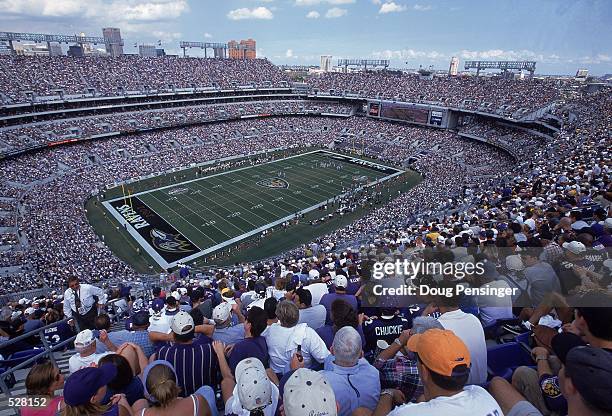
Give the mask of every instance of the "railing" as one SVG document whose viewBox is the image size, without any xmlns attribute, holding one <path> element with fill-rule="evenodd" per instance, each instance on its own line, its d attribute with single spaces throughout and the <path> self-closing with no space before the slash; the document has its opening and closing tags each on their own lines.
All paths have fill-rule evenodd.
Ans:
<svg viewBox="0 0 612 416">
<path fill-rule="evenodd" d="M 76 335 L 54 345 L 49 344 L 51 343 L 43 335 L 39 335 L 43 346 L 43 348 L 40 353 L 28 358 L 19 364 L 14 366 L 0 374 L 0 389 L 6 398 L 11 397 L 11 390 L 5 382 L 5 378 L 19 370 L 24 369 L 44 357 L 48 355 L 51 362 L 57 367 L 57 364 L 53 355 L 54 352 L 73 342 L 76 337 Z M 69 319 L 66 319 L 53 323 L 21 335 L 8 341 L 0 343 L 0 349 L 30 338 L 35 335 L 43 333 L 47 329 L 57 326 L 63 323 L 67 323 Z M 75 319 L 75 327 L 78 333 L 78 324 Z M 13 408 L 16 415 L 18 414 L 17 408 Z M 9 359 L 5 361 L 11 361 Z"/>
</svg>

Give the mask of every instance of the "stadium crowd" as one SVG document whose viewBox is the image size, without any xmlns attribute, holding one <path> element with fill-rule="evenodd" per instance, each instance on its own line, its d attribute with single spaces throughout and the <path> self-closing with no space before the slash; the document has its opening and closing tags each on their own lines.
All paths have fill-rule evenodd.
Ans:
<svg viewBox="0 0 612 416">
<path fill-rule="evenodd" d="M 465 165 L 474 163 L 484 170 L 479 174 L 500 177 L 510 168 L 511 159 L 495 148 L 458 138 L 450 132 L 426 132 L 418 128 L 361 118 L 349 119 L 279 117 L 200 126 L 191 128 L 84 142 L 67 147 L 58 147 L 3 162 L 1 168 L 4 180 L 26 185 L 28 189 L 20 199 L 25 214 L 18 217 L 18 231 L 28 242 L 27 247 L 6 252 L 6 263 L 26 266 L 31 274 L 25 279 L 8 281 L 2 289 L 5 293 L 40 286 L 43 282 L 54 288 L 69 274 L 96 282 L 113 277 L 134 277 L 129 267 L 114 257 L 89 226 L 85 213 L 84 202 L 92 192 L 126 179 L 135 178 L 221 157 L 258 152 L 273 148 L 287 148 L 296 144 L 326 146 L 339 136 L 355 134 L 364 135 L 372 149 L 366 149 L 366 154 L 396 163 L 401 163 L 412 154 L 426 153 L 414 166 L 426 173 L 426 180 L 397 202 L 403 214 L 414 215 L 419 209 L 432 208 L 449 199 L 449 194 L 474 179 Z M 355 223 L 354 230 L 365 231 L 397 219 L 397 210 L 381 211 L 375 220 L 368 219 Z M 426 205 L 405 202 L 412 199 L 411 195 L 428 196 Z M 389 145 L 398 135 L 403 137 L 401 142 Z M 375 150 L 382 147 L 388 150 L 381 155 Z M 354 231 L 344 237 L 349 238 L 357 235 Z"/>
<path fill-rule="evenodd" d="M 112 59 L 90 56 L 76 59 L 69 57 L 50 57 L 0 56 L 0 89 L 7 104 L 28 102 L 32 99 L 26 92 L 38 97 L 59 98 L 59 89 L 65 96 L 85 97 L 90 94 L 89 88 L 95 90 L 97 96 L 123 95 L 128 92 L 136 92 L 157 90 L 162 91 L 197 87 L 232 88 L 238 86 L 252 86 L 267 87 L 288 85 L 289 78 L 274 65 L 265 59 L 246 60 L 228 59 L 208 59 L 192 58 L 178 59 L 174 57 L 156 58 L 147 58 L 126 55 Z"/>
<path fill-rule="evenodd" d="M 50 413 L 76 414 L 245 414 L 410 415 L 471 414 L 592 416 L 612 414 L 611 260 L 608 255 L 612 240 L 610 161 L 612 97 L 605 91 L 575 99 L 561 131 L 549 140 L 488 125 L 466 126 L 464 131 L 496 141 L 499 128 L 505 144 L 529 149 L 511 157 L 498 148 L 448 133 L 354 117 L 347 120 L 283 117 L 241 121 L 94 141 L 2 161 L 3 189 L 14 189 L 14 182 L 26 187 L 20 196 L 19 232 L 26 237 L 25 258 L 31 265 L 31 275 L 3 281 L 4 290 L 13 291 L 45 283 L 66 291 L 8 303 L 0 312 L 0 335 L 5 341 L 66 317 L 72 319 L 42 333 L 53 344 L 76 335 L 67 375 L 50 363 L 35 364 L 26 378 L 27 393 L 48 396 Z M 412 159 L 412 166 L 423 174 L 423 182 L 348 226 L 274 259 L 201 273 L 180 267 L 165 286 L 153 288 L 149 297 L 129 293 L 133 271 L 113 256 L 91 231 L 84 214 L 83 202 L 93 191 L 119 181 L 221 156 L 290 146 L 299 143 L 362 150 L 368 155 L 397 163 Z M 516 289 L 510 297 L 432 295 L 417 297 L 410 304 L 395 305 L 392 298 L 371 296 L 372 263 L 399 260 L 482 264 L 486 274 L 467 273 L 463 278 L 448 272 L 419 273 L 412 282 L 442 289 Z M 39 343 L 35 335 L 0 351 L 5 358 Z M 125 284 L 102 292 L 86 282 L 101 285 L 111 277 Z M 111 330 L 111 321 L 119 319 L 126 329 Z M 1 235 L 8 242 L 16 242 L 14 235 Z M 15 205 L 3 201 L 2 208 L 12 209 Z M 84 321 L 88 308 L 94 319 Z"/>
<path fill-rule="evenodd" d="M 243 116 L 262 115 L 284 115 L 300 113 L 320 113 L 350 115 L 353 106 L 334 103 L 324 103 L 309 101 L 299 101 L 270 101 L 208 105 L 178 108 L 132 112 L 122 112 L 109 115 L 84 117 L 48 122 L 38 122 L 26 125 L 11 126 L 0 129 L 0 143 L 5 143 L 4 150 L 0 154 L 22 150 L 34 147 L 40 147 L 52 142 L 57 142 L 74 138 L 83 139 L 99 134 L 165 127 L 225 119 L 239 118 Z"/>
<path fill-rule="evenodd" d="M 501 111 L 501 114 L 510 117 L 521 108 L 530 112 L 541 108 L 549 104 L 559 97 L 559 81 L 549 79 L 541 80 L 532 80 L 528 82 L 498 78 L 472 77 L 435 77 L 431 80 L 424 80 L 414 74 L 400 74 L 382 71 L 376 72 L 326 73 L 310 79 L 309 84 L 322 93 L 328 94 L 332 89 L 336 94 L 348 93 L 357 94 L 364 97 L 378 97 L 393 100 L 435 103 L 445 106 L 462 108 L 490 113 Z"/>
</svg>

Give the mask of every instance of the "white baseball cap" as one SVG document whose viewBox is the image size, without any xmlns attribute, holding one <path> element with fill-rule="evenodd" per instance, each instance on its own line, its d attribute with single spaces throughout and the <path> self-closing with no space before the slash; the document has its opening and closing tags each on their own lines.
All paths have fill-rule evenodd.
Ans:
<svg viewBox="0 0 612 416">
<path fill-rule="evenodd" d="M 342 288 L 346 289 L 348 284 L 348 280 L 347 280 L 346 276 L 342 275 L 343 274 L 339 274 L 335 276 L 334 281 L 334 285 L 338 288 Z"/>
<path fill-rule="evenodd" d="M 193 331 L 195 327 L 194 321 L 190 314 L 184 311 L 180 311 L 174 316 L 171 322 L 170 326 L 173 332 L 178 335 L 184 335 L 189 333 Z"/>
<path fill-rule="evenodd" d="M 232 305 L 226 302 L 222 302 L 222 303 L 216 306 L 213 310 L 212 317 L 215 321 L 220 322 L 224 322 L 228 320 L 230 318 L 232 310 Z"/>
<path fill-rule="evenodd" d="M 86 348 L 91 345 L 95 342 L 95 338 L 92 331 L 88 329 L 86 329 L 78 333 L 74 341 L 75 350 L 79 351 Z"/>
<path fill-rule="evenodd" d="M 515 271 L 521 271 L 525 269 L 525 267 L 520 256 L 521 255 L 511 255 L 506 257 L 506 265 L 507 269 Z"/>
<path fill-rule="evenodd" d="M 320 275 L 319 271 L 315 269 L 311 269 L 308 274 L 310 279 L 317 279 Z"/>
<path fill-rule="evenodd" d="M 34 313 L 36 311 L 35 308 L 31 307 L 29 307 L 25 309 L 25 315 L 29 315 Z"/>
<path fill-rule="evenodd" d="M 578 241 L 573 241 L 569 242 L 565 242 L 562 246 L 566 249 L 572 253 L 577 255 L 585 252 L 586 248 L 584 244 Z"/>
<path fill-rule="evenodd" d="M 272 386 L 262 362 L 259 359 L 252 357 L 241 360 L 236 367 L 236 386 L 239 400 L 242 408 L 250 411 L 266 407 L 272 403 Z"/>
<path fill-rule="evenodd" d="M 308 416 L 312 415 L 323 416 L 337 416 L 337 408 L 335 395 L 331 386 L 321 374 L 312 370 L 304 368 L 300 368 L 293 373 L 287 381 L 284 387 L 283 400 L 284 409 L 286 416 Z"/>
</svg>

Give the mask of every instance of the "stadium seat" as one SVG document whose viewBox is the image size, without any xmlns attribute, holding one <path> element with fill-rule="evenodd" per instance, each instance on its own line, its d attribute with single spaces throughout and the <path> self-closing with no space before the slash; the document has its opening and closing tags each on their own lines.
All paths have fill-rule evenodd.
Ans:
<svg viewBox="0 0 612 416">
<path fill-rule="evenodd" d="M 488 348 L 487 353 L 488 370 L 489 378 L 490 379 L 497 376 L 510 380 L 515 369 L 520 366 L 531 366 L 534 364 L 530 354 L 518 343 L 514 342 L 502 344 Z"/>
</svg>

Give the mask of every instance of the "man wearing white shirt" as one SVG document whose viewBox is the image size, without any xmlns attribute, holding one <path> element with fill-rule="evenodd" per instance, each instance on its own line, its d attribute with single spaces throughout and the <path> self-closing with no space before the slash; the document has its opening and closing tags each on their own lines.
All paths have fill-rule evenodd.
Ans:
<svg viewBox="0 0 612 416">
<path fill-rule="evenodd" d="M 268 353 L 270 357 L 270 367 L 276 374 L 284 374 L 290 370 L 290 364 L 292 356 L 298 351 L 298 345 L 306 368 L 310 367 L 313 359 L 323 364 L 325 359 L 330 353 L 324 342 L 315 331 L 306 324 L 298 324 L 299 316 L 299 311 L 297 307 L 293 302 L 287 301 L 282 301 L 277 305 L 276 314 L 279 322 L 271 325 L 263 332 L 268 348 Z"/>
<path fill-rule="evenodd" d="M 410 336 L 406 347 L 417 355 L 417 366 L 424 388 L 424 401 L 416 404 L 411 403 L 402 405 L 391 411 L 393 404 L 401 404 L 403 396 L 399 390 L 390 389 L 384 390 L 381 394 L 379 402 L 374 412 L 374 416 L 384 415 L 395 416 L 439 416 L 443 415 L 462 416 L 504 416 L 498 404 L 488 392 L 479 386 L 471 385 L 466 385 L 469 376 L 471 360 L 470 352 L 465 344 L 450 330 L 430 329 L 421 334 L 415 334 Z"/>
<path fill-rule="evenodd" d="M 94 329 L 95 325 L 94 320 L 98 313 L 98 309 L 103 307 L 106 303 L 107 299 L 107 295 L 102 289 L 92 285 L 86 284 L 80 284 L 78 277 L 70 277 L 68 280 L 68 288 L 64 294 L 64 301 L 63 308 L 65 317 L 74 319 L 77 323 L 80 331 L 87 329 Z M 97 306 L 95 297 L 93 296 L 97 297 Z"/>
<path fill-rule="evenodd" d="M 438 309 L 441 315 L 438 319 L 444 328 L 453 331 L 466 345 L 470 353 L 472 365 L 468 382 L 468 384 L 482 384 L 486 382 L 487 378 L 487 350 L 484 331 L 481 323 L 479 319 L 473 315 L 462 311 L 459 307 L 459 298 L 456 296 L 439 296 L 437 302 Z M 447 283 L 445 287 L 453 287 L 453 283 Z"/>
</svg>

